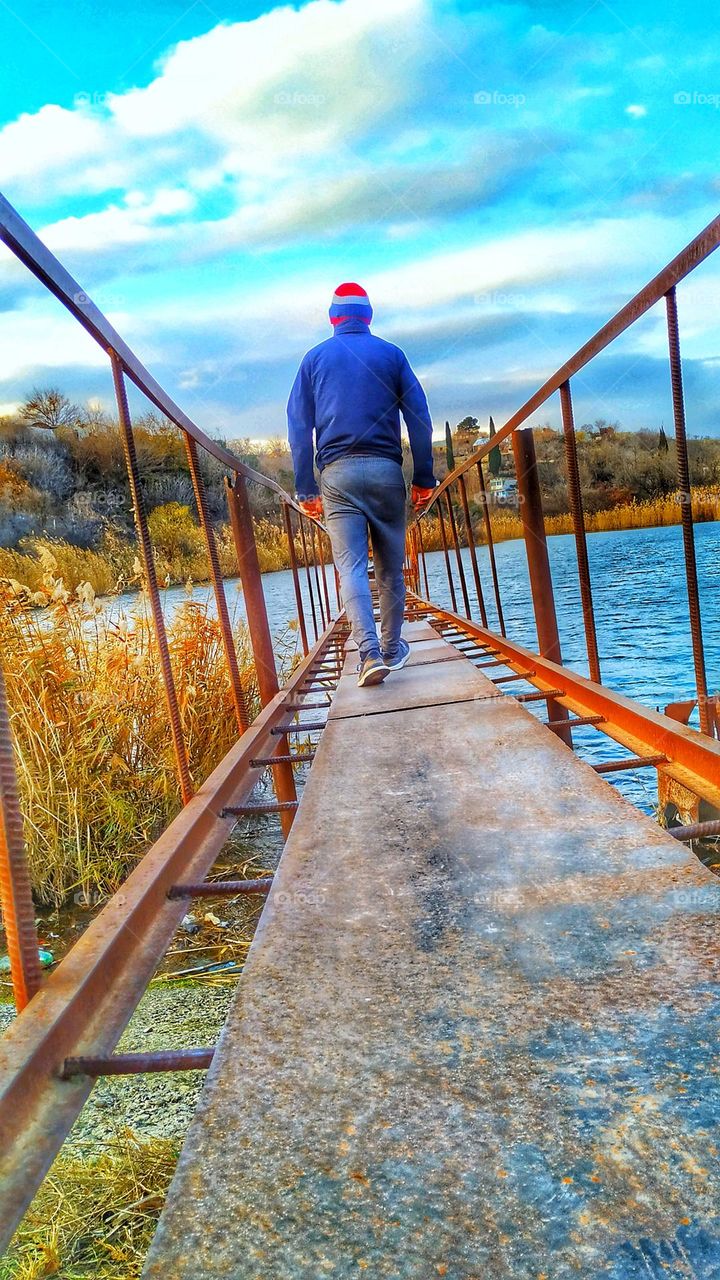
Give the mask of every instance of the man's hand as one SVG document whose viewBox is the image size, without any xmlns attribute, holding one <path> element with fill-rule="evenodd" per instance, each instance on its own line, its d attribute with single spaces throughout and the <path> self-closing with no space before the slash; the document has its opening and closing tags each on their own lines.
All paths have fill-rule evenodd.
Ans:
<svg viewBox="0 0 720 1280">
<path fill-rule="evenodd" d="M 427 504 L 431 498 L 435 488 L 426 488 L 413 484 L 411 488 L 411 500 L 414 510 L 419 513 Z"/>
<path fill-rule="evenodd" d="M 321 496 L 317 496 L 306 500 L 298 500 L 298 505 L 307 517 L 317 520 L 321 520 L 323 516 L 323 506 Z"/>
</svg>

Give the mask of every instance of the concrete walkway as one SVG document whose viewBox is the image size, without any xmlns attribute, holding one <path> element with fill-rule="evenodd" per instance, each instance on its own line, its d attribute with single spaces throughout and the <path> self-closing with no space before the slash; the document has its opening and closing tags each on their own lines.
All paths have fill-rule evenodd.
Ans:
<svg viewBox="0 0 720 1280">
<path fill-rule="evenodd" d="M 427 1280 L 577 1280 L 720 1276 L 718 1022 L 720 882 L 686 850 L 640 814 L 526 711 L 421 623 L 411 625 L 412 664 L 377 688 L 358 691 L 350 654 L 285 852 L 214 1060 L 143 1275 L 164 1280 L 317 1280 L 323 1276 Z"/>
</svg>

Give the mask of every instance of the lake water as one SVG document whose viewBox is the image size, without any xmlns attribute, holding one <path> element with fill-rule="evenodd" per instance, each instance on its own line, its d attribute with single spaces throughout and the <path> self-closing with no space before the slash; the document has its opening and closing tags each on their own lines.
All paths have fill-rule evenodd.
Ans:
<svg viewBox="0 0 720 1280">
<path fill-rule="evenodd" d="M 660 711 L 668 702 L 694 695 L 693 668 L 680 526 L 662 528 L 588 534 L 588 548 L 603 684 Z M 583 674 L 588 675 L 573 536 L 549 537 L 548 542 L 564 664 Z M 720 680 L 720 523 L 699 524 L 695 530 L 709 691 L 717 691 Z M 524 545 L 522 539 L 497 544 L 496 555 L 508 638 L 532 649 L 537 647 Z M 272 634 L 280 636 L 296 613 L 291 572 L 285 571 L 263 575 Z M 611 781 L 646 811 L 655 807 L 657 778 L 653 769 L 619 775 Z M 590 728 L 575 731 L 574 739 L 582 755 L 593 762 L 625 755 L 626 751 Z M 426 556 L 431 600 L 450 608 L 451 604 L 443 555 L 439 551 Z M 478 547 L 478 560 L 490 627 L 497 627 L 487 549 Z M 236 579 L 225 583 L 232 616 L 244 617 L 244 602 Z M 183 588 L 172 588 L 162 595 L 169 615 L 188 595 Z M 468 550 L 462 550 L 473 615 L 479 619 Z M 213 603 L 210 587 L 195 587 L 192 598 Z M 121 597 L 110 604 L 111 611 L 132 606 L 136 597 Z M 302 581 L 310 637 L 312 633 L 307 587 Z M 330 598 L 333 604 L 332 569 L 327 568 Z M 460 601 L 455 561 L 450 555 Z"/>
</svg>

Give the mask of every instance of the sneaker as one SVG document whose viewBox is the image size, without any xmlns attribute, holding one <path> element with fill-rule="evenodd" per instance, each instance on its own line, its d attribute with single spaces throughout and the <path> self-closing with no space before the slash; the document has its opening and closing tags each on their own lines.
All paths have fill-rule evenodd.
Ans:
<svg viewBox="0 0 720 1280">
<path fill-rule="evenodd" d="M 396 671 L 402 669 L 406 664 L 410 655 L 410 647 L 407 641 L 401 638 L 399 641 L 398 650 L 395 658 L 391 659 L 385 656 L 384 659 L 385 664 L 390 671 Z"/>
<path fill-rule="evenodd" d="M 370 655 L 362 662 L 358 668 L 358 686 L 362 687 L 381 683 L 385 679 L 389 672 L 389 668 L 385 661 L 379 656 L 375 655 Z"/>
</svg>

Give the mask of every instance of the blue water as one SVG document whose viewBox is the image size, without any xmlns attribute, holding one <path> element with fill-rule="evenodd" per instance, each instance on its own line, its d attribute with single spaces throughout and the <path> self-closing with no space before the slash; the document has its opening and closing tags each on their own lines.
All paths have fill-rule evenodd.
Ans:
<svg viewBox="0 0 720 1280">
<path fill-rule="evenodd" d="M 693 660 L 688 616 L 681 528 L 670 527 L 589 534 L 587 539 L 602 682 L 610 688 L 662 712 L 670 701 L 695 697 Z M 589 675 L 573 535 L 549 537 L 548 543 L 564 665 L 584 675 Z M 720 522 L 696 525 L 695 534 L 708 688 L 711 693 L 720 688 Z M 515 540 L 495 546 L 504 616 L 508 638 L 531 649 L 538 648 L 523 540 Z M 627 797 L 649 813 L 656 807 L 656 771 L 648 769 L 608 777 Z M 573 740 L 580 754 L 593 763 L 626 756 L 629 752 L 591 727 L 574 731 Z M 430 597 L 451 608 L 444 556 L 441 552 L 427 556 Z M 487 549 L 478 547 L 478 562 L 490 629 L 498 627 Z M 468 549 L 462 552 L 473 617 L 479 617 Z M 450 554 L 460 612 L 462 607 L 455 560 Z M 544 705 L 527 708 L 544 718 Z M 697 713 L 689 722 L 697 727 Z"/>
<path fill-rule="evenodd" d="M 588 550 L 603 684 L 652 708 L 663 710 L 667 702 L 694 696 L 693 667 L 684 573 L 681 528 L 674 527 L 588 534 Z M 586 676 L 588 672 L 573 536 L 567 535 L 548 539 L 564 664 Z M 699 524 L 695 530 L 709 691 L 717 691 L 720 681 L 720 523 Z M 508 638 L 533 650 L 537 647 L 524 545 L 522 539 L 497 544 L 496 555 Z M 290 571 L 263 575 L 270 626 L 276 638 L 287 633 L 287 623 L 297 615 Z M 644 810 L 651 811 L 656 804 L 656 774 L 652 769 L 614 776 L 611 781 Z M 580 753 L 593 762 L 627 755 L 627 751 L 590 728 L 574 731 L 574 740 Z M 439 551 L 426 556 L 431 600 L 450 608 L 451 602 L 443 554 Z M 477 555 L 490 628 L 498 626 L 486 547 L 478 547 Z M 244 604 L 237 579 L 225 583 L 231 616 L 245 617 Z M 480 620 L 468 551 L 462 550 L 473 618 Z M 171 588 L 162 595 L 167 615 L 189 596 L 183 588 Z M 310 641 L 313 633 L 306 579 L 300 574 Z M 213 605 L 211 589 L 205 585 L 194 588 L 193 598 Z M 111 611 L 134 606 L 138 597 L 126 596 L 112 602 Z M 460 612 L 462 607 L 455 561 L 450 553 Z M 331 568 L 327 568 L 330 602 L 335 605 Z"/>
</svg>

